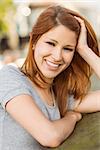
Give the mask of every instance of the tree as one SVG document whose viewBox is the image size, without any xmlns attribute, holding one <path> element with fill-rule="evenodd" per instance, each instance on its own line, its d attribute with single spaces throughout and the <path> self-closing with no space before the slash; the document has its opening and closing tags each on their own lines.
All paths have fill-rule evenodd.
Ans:
<svg viewBox="0 0 100 150">
<path fill-rule="evenodd" d="M 0 36 L 1 38 L 4 34 L 5 35 L 9 28 L 9 25 L 7 24 L 6 15 L 7 15 L 9 11 L 14 10 L 15 7 L 12 0 L 0 0 Z"/>
</svg>

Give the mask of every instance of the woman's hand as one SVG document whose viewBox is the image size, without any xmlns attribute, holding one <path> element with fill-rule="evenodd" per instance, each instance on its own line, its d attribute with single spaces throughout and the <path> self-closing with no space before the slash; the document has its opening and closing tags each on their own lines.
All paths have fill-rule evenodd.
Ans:
<svg viewBox="0 0 100 150">
<path fill-rule="evenodd" d="M 80 18 L 75 16 L 75 17 L 80 24 L 81 25 L 81 29 L 78 42 L 77 49 L 77 50 L 79 53 L 83 50 L 89 48 L 87 44 L 87 32 L 84 21 Z"/>
<path fill-rule="evenodd" d="M 71 111 L 67 111 L 65 115 L 65 117 L 69 117 L 68 116 L 71 118 L 72 116 L 73 120 L 74 118 L 76 122 L 82 119 L 82 116 L 80 112 Z"/>
<path fill-rule="evenodd" d="M 87 32 L 84 21 L 80 18 L 75 16 L 74 16 L 80 24 L 81 25 L 81 29 L 78 42 L 77 47 L 77 51 L 80 55 L 90 66 L 94 71 L 94 72 L 100 79 L 100 57 L 93 52 L 91 48 L 88 47 L 87 40 Z"/>
</svg>

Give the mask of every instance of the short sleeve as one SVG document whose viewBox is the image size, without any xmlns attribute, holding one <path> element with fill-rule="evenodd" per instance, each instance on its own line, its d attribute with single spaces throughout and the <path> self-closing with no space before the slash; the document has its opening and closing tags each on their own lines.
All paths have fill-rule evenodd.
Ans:
<svg viewBox="0 0 100 150">
<path fill-rule="evenodd" d="M 67 105 L 67 109 L 70 110 L 76 110 L 80 103 L 80 99 L 77 99 L 77 101 L 74 97 L 74 95 L 69 95 Z"/>
<path fill-rule="evenodd" d="M 75 105 L 75 100 L 73 95 L 70 95 L 68 96 L 67 107 L 68 110 L 73 110 Z"/>
<path fill-rule="evenodd" d="M 6 103 L 11 100 L 15 97 L 22 94 L 26 94 L 31 95 L 31 92 L 29 90 L 27 85 L 25 81 L 25 78 L 22 72 L 16 67 L 9 65 L 4 66 L 1 70 L 0 68 L 0 102 L 1 106 L 5 109 Z"/>
</svg>

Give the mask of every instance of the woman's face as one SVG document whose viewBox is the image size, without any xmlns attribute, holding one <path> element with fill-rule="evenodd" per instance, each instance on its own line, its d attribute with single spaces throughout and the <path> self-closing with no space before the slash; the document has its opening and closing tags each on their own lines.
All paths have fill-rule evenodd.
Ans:
<svg viewBox="0 0 100 150">
<path fill-rule="evenodd" d="M 39 40 L 37 42 L 35 46 L 34 53 L 34 58 L 37 65 L 39 69 L 44 76 L 45 77 L 49 79 L 53 79 L 70 65 L 72 59 L 74 54 L 76 43 L 76 33 L 70 30 L 64 26 L 62 25 L 56 26 L 58 27 L 53 28 L 41 36 Z"/>
</svg>

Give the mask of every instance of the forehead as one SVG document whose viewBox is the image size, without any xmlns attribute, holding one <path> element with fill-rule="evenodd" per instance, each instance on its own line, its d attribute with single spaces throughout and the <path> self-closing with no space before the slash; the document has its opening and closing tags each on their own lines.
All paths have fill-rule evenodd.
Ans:
<svg viewBox="0 0 100 150">
<path fill-rule="evenodd" d="M 52 39 L 57 41 L 58 42 L 67 44 L 68 43 L 75 45 L 76 43 L 77 36 L 75 32 L 70 30 L 70 29 L 62 25 L 58 25 L 60 26 L 57 26 L 51 29 L 47 32 L 41 36 L 40 40 L 44 40 L 48 39 L 48 40 Z"/>
</svg>

